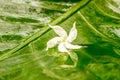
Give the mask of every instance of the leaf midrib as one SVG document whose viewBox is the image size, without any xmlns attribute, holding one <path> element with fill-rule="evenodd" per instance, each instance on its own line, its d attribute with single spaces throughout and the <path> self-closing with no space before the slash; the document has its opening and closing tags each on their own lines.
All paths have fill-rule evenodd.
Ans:
<svg viewBox="0 0 120 80">
<path fill-rule="evenodd" d="M 47 24 L 46 26 L 40 29 L 40 31 L 39 31 L 35 34 L 30 37 L 24 41 L 22 42 L 17 46 L 10 51 L 6 53 L 4 53 L 4 54 L 0 56 L 0 60 L 5 60 L 3 59 L 7 58 L 12 54 L 18 51 L 26 46 L 40 37 L 50 30 L 50 26 L 49 28 Z M 85 0 L 83 1 L 84 0 L 81 1 L 74 6 L 64 14 L 61 16 L 57 18 L 57 19 L 50 23 L 52 25 L 60 24 L 61 23 L 67 19 L 75 13 L 80 9 L 82 8 L 90 2 L 92 0 Z"/>
</svg>

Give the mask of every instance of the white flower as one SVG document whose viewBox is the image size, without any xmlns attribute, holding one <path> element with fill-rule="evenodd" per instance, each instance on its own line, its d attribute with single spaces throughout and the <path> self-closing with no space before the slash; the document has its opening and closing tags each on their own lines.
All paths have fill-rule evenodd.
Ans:
<svg viewBox="0 0 120 80">
<path fill-rule="evenodd" d="M 56 37 L 52 39 L 47 42 L 47 46 L 46 50 L 48 50 L 48 49 L 53 47 L 57 45 L 58 43 L 58 50 L 61 52 L 65 52 L 69 53 L 69 50 L 72 49 L 78 49 L 82 47 L 83 46 L 75 45 L 71 44 L 71 42 L 72 42 L 76 39 L 77 35 L 77 30 L 75 24 L 77 23 L 74 22 L 73 26 L 70 31 L 68 36 L 67 33 L 62 27 L 58 26 L 53 26 L 49 25 L 55 32 L 59 37 Z"/>
</svg>

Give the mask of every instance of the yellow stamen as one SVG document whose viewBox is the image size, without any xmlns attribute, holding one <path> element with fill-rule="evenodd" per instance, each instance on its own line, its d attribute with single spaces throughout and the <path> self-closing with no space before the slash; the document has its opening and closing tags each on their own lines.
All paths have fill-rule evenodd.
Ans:
<svg viewBox="0 0 120 80">
<path fill-rule="evenodd" d="M 62 42 L 66 42 L 66 39 L 63 39 Z"/>
</svg>

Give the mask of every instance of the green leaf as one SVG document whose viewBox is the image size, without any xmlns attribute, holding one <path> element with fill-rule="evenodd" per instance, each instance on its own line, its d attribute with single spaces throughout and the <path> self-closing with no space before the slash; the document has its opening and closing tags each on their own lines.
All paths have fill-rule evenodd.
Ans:
<svg viewBox="0 0 120 80">
<path fill-rule="evenodd" d="M 120 78 L 119 73 L 120 75 L 120 50 L 119 52 L 120 45 L 119 40 L 120 42 L 119 24 L 120 26 L 120 15 L 119 10 L 120 12 L 119 0 L 80 0 L 82 1 L 76 0 L 60 0 L 62 1 L 54 0 L 1 0 L 0 3 L 0 80 L 57 80 L 80 80 L 78 79 L 85 80 L 119 80 Z M 53 48 L 49 49 L 49 51 L 46 51 L 46 45 L 49 40 L 57 36 L 53 30 L 47 24 L 62 26 L 68 33 L 76 20 L 76 26 L 78 33 L 76 40 L 73 41 L 73 44 L 79 45 L 84 47 L 77 50 L 71 50 L 71 55 L 64 53 L 58 51 L 57 45 Z M 67 64 L 68 67 L 60 67 Z M 70 67 L 71 65 L 75 67 Z"/>
</svg>

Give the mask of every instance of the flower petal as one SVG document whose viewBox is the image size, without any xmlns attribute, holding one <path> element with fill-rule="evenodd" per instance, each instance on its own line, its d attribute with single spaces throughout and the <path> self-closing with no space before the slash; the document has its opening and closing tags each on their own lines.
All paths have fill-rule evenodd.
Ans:
<svg viewBox="0 0 120 80">
<path fill-rule="evenodd" d="M 49 25 L 55 32 L 57 34 L 61 37 L 66 38 L 67 37 L 67 33 L 66 32 L 62 27 L 58 26 L 53 26 Z"/>
<path fill-rule="evenodd" d="M 62 42 L 61 42 L 58 47 L 58 50 L 61 52 L 68 52 L 68 50 L 66 48 L 64 43 Z"/>
<path fill-rule="evenodd" d="M 65 47 L 69 49 L 80 49 L 82 46 L 77 45 L 73 45 L 69 43 L 65 43 Z"/>
<path fill-rule="evenodd" d="M 48 48 L 52 48 L 53 47 L 61 42 L 61 38 L 60 37 L 56 37 L 52 39 L 47 42 L 47 46 L 46 50 L 48 50 Z"/>
<path fill-rule="evenodd" d="M 70 31 L 69 35 L 67 39 L 68 42 L 71 42 L 76 39 L 77 35 L 77 30 L 75 24 L 77 23 L 75 22 L 74 21 L 73 26 Z"/>
</svg>

